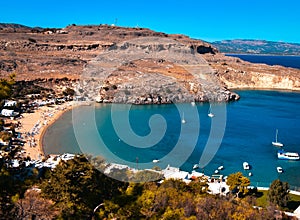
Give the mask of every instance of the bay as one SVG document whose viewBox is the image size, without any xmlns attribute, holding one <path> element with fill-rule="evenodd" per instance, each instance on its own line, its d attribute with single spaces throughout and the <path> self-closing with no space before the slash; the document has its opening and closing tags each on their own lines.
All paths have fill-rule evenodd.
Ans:
<svg viewBox="0 0 300 220">
<path fill-rule="evenodd" d="M 43 140 L 45 154 L 55 154 L 68 152 L 73 153 L 85 153 L 101 155 L 109 162 L 125 163 L 132 167 L 142 169 L 157 166 L 164 168 L 168 165 L 179 166 L 183 170 L 191 172 L 194 164 L 198 163 L 209 142 L 217 145 L 220 140 L 220 145 L 212 160 L 204 168 L 197 170 L 211 176 L 217 168 L 222 165 L 225 169 L 219 172 L 224 175 L 239 171 L 248 176 L 249 172 L 253 174 L 250 178 L 252 185 L 259 186 L 268 186 L 274 180 L 278 178 L 288 182 L 291 186 L 300 187 L 300 161 L 288 161 L 278 160 L 276 153 L 278 149 L 270 144 L 275 138 L 275 130 L 279 130 L 279 141 L 283 142 L 287 151 L 300 152 L 300 93 L 281 91 L 245 91 L 236 91 L 242 97 L 239 101 L 226 104 L 220 104 L 212 103 L 212 110 L 215 114 L 214 118 L 207 117 L 210 104 L 198 104 L 194 107 L 189 103 L 173 105 L 161 105 L 131 106 L 128 119 L 131 127 L 128 134 L 134 133 L 144 139 L 148 135 L 153 135 L 149 142 L 151 146 L 142 147 L 121 138 L 117 130 L 128 127 L 122 125 L 115 125 L 112 121 L 112 112 L 122 112 L 129 106 L 123 105 L 114 105 L 113 109 L 111 104 L 98 104 L 94 106 L 82 106 L 66 113 L 46 130 Z M 243 170 L 242 164 L 246 160 L 253 168 L 249 171 Z M 212 130 L 218 133 L 224 132 L 224 137 L 210 136 Z M 281 174 L 277 174 L 276 166 L 281 166 L 285 171 Z M 153 139 L 162 136 L 156 144 L 150 143 Z M 184 112 L 186 123 L 182 125 L 181 120 Z M 92 115 L 93 122 L 87 120 L 87 115 Z M 159 163 L 151 163 L 155 159 L 159 159 Z M 222 127 L 222 120 L 225 122 L 223 131 Z"/>
</svg>

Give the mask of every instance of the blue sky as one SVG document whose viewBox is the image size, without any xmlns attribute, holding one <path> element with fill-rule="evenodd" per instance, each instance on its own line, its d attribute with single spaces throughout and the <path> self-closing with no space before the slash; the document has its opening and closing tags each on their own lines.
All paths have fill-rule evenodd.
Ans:
<svg viewBox="0 0 300 220">
<path fill-rule="evenodd" d="M 18 23 L 33 27 L 37 26 L 44 27 L 64 27 L 70 24 L 110 24 L 115 23 L 116 19 L 119 26 L 144 27 L 168 33 L 177 33 L 189 35 L 191 37 L 209 41 L 229 39 L 260 39 L 276 41 L 295 42 L 300 43 L 300 0 L 274 0 L 270 1 L 258 0 L 217 0 L 213 1 L 193 0 L 178 1 L 162 0 L 147 1 L 139 0 L 120 1 L 116 0 L 104 1 L 99 0 L 95 1 L 84 0 L 80 1 L 48 0 L 40 1 L 2 0 L 0 11 L 0 23 Z"/>
</svg>

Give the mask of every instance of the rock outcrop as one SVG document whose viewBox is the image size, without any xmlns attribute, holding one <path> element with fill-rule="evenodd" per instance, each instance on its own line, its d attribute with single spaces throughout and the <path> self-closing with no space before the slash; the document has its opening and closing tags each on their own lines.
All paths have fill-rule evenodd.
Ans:
<svg viewBox="0 0 300 220">
<path fill-rule="evenodd" d="M 109 102 L 144 104 L 156 104 L 176 102 L 189 102 L 193 101 L 200 102 L 206 102 L 210 101 L 217 102 L 222 102 L 236 100 L 238 99 L 238 95 L 227 90 L 219 81 L 214 72 L 202 56 L 189 46 L 167 38 L 157 37 L 143 37 L 117 44 L 102 53 L 96 58 L 89 63 L 81 78 L 86 84 L 80 89 L 82 96 L 87 95 L 89 100 L 99 96 L 98 101 Z M 100 82 L 101 88 L 94 83 L 90 84 L 91 80 Z M 98 95 L 98 87 L 100 91 Z"/>
</svg>

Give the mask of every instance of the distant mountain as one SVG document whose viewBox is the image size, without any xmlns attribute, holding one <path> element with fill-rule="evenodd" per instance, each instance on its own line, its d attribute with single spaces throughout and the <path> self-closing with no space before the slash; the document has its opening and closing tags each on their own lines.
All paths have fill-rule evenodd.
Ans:
<svg viewBox="0 0 300 220">
<path fill-rule="evenodd" d="M 12 33 L 10 32 L 19 33 L 36 32 L 40 32 L 46 29 L 39 27 L 31 27 L 19 24 L 11 23 L 0 23 L 0 31 L 3 33 Z"/>
<path fill-rule="evenodd" d="M 28 28 L 29 30 L 30 27 L 24 25 L 11 23 L 0 23 L 0 28 L 4 29 L 5 28 Z"/>
<path fill-rule="evenodd" d="M 217 41 L 210 43 L 214 46 L 219 49 L 220 52 L 225 53 L 235 53 L 264 54 L 285 55 L 300 55 L 300 44 L 296 43 L 275 42 L 262 40 L 243 40 L 239 39 L 237 40 L 229 40 Z"/>
</svg>

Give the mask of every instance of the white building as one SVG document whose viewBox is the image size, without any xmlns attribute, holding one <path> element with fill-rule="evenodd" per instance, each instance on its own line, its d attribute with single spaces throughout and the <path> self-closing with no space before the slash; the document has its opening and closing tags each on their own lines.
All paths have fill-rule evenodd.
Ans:
<svg viewBox="0 0 300 220">
<path fill-rule="evenodd" d="M 16 106 L 17 102 L 15 101 L 10 100 L 6 100 L 4 106 L 5 107 L 9 107 Z"/>
<path fill-rule="evenodd" d="M 179 168 L 171 167 L 168 165 L 166 169 L 162 170 L 163 176 L 164 174 L 165 179 L 175 179 L 188 180 L 188 177 L 189 173 L 184 171 L 180 171 L 180 169 Z"/>
<path fill-rule="evenodd" d="M 11 117 L 16 115 L 17 114 L 13 111 L 15 110 L 3 109 L 2 108 L 1 115 L 4 116 Z"/>
</svg>

